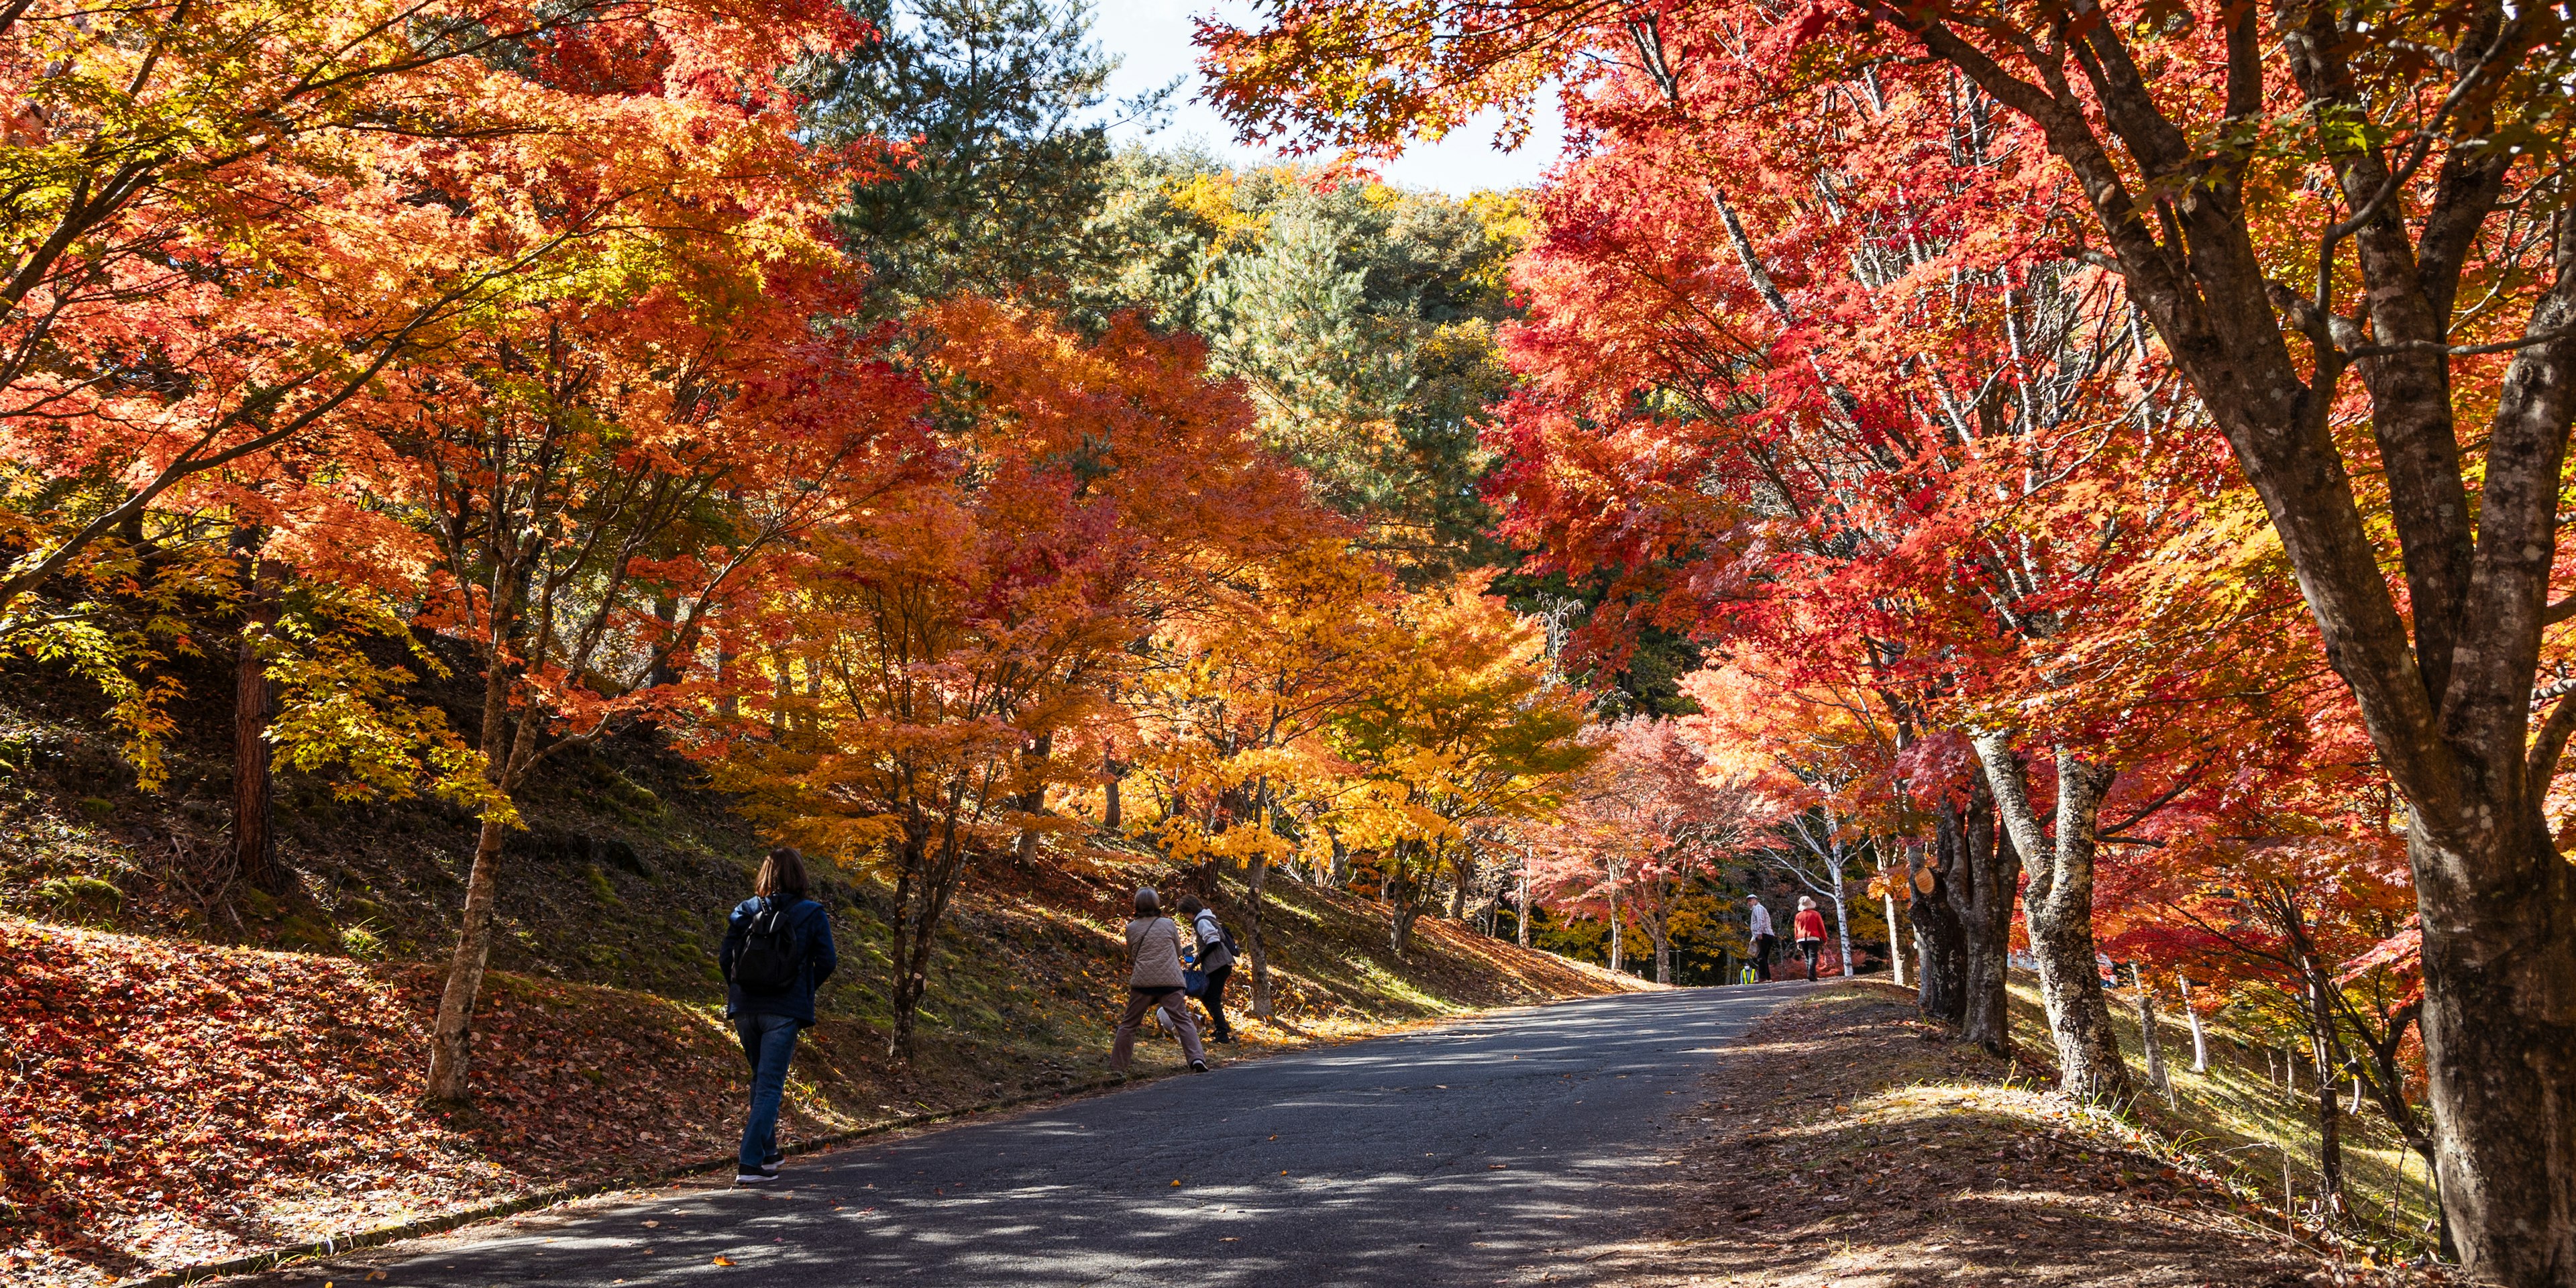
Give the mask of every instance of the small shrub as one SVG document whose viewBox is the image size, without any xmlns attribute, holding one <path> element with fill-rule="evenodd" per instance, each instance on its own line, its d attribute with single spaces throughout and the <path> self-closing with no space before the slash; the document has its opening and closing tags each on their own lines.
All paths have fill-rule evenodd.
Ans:
<svg viewBox="0 0 2576 1288">
<path fill-rule="evenodd" d="M 122 906 L 123 891 L 112 883 L 83 874 L 46 880 L 36 887 L 35 894 L 39 899 L 62 907 L 83 906 L 112 911 Z"/>
<path fill-rule="evenodd" d="M 372 961 L 382 958 L 387 950 L 382 938 L 365 924 L 343 927 L 340 932 L 341 948 L 346 955 L 359 960 Z"/>
</svg>

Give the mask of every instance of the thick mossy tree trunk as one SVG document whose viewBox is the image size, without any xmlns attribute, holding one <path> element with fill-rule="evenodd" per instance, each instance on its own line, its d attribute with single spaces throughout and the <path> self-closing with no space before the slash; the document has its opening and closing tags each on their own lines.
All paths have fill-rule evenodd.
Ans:
<svg viewBox="0 0 2576 1288">
<path fill-rule="evenodd" d="M 1927 1017 L 1964 1028 L 1967 996 L 1965 935 L 1950 891 L 1951 873 L 1965 868 L 1955 806 L 1943 805 L 1934 846 L 1918 856 L 1909 887 L 1909 910 L 1916 944 L 1918 1006 Z"/>
<path fill-rule="evenodd" d="M 2025 919 L 2039 976 L 2042 997 L 2061 1068 L 2061 1086 L 2068 1094 L 2106 1103 L 2124 1103 L 2135 1094 L 2121 1054 L 2100 973 L 2099 955 L 2092 925 L 2093 864 L 2097 845 L 2097 813 L 2115 778 L 2115 771 L 2089 762 L 2063 746 L 2056 750 L 2057 792 L 2053 836 L 2045 829 L 2031 796 L 2022 763 L 2002 733 L 1980 733 L 1974 740 L 2004 828 L 2032 866 L 2025 901 Z"/>
<path fill-rule="evenodd" d="M 1997 826 L 1993 794 L 1982 772 L 1972 776 L 1965 799 L 1945 806 L 1941 817 L 1954 857 L 1942 875 L 1942 893 L 1961 935 L 1961 1029 L 1963 1039 L 1999 1057 L 2013 1054 L 2007 985 L 2012 915 L 2021 880 L 2021 858 L 2009 835 Z"/>
</svg>

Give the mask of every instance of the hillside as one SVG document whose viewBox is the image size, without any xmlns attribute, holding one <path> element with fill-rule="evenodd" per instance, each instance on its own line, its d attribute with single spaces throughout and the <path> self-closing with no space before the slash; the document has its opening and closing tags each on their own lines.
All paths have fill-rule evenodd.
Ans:
<svg viewBox="0 0 2576 1288">
<path fill-rule="evenodd" d="M 87 710 L 22 676 L 0 692 L 0 756 L 13 770 L 0 794 L 0 1056 L 11 1070 L 0 1103 L 0 1284 L 89 1284 L 459 1210 L 553 1185 L 644 1175 L 730 1156 L 743 1081 L 713 962 L 724 910 L 743 894 L 760 843 L 680 760 L 637 740 L 564 761 L 536 790 L 503 887 L 501 935 L 478 1029 L 475 1107 L 442 1115 L 419 1103 L 427 1030 L 471 842 L 471 819 L 424 802 L 334 804 L 324 783 L 288 775 L 280 787 L 282 851 L 300 886 L 281 900 L 207 881 L 202 864 L 222 841 L 227 770 L 202 741 L 175 747 L 170 792 L 137 792 Z M 1100 1079 L 1122 971 L 1117 924 L 1132 885 L 1181 875 L 1116 837 L 1029 867 L 991 862 L 965 894 L 942 937 L 915 1063 L 897 1070 L 884 1057 L 885 891 L 851 872 L 830 872 L 818 893 L 835 915 L 846 964 L 798 1061 L 786 1134 L 803 1141 L 918 1116 L 1091 1085 Z M 1382 908 L 1345 894 L 1274 878 L 1267 920 L 1280 1008 L 1274 1023 L 1249 1025 L 1226 1059 L 1486 1007 L 1640 987 L 1633 981 L 1426 920 L 1406 961 L 1386 951 Z M 1178 1067 L 1169 1044 L 1145 1045 L 1144 1071 Z M 1212 902 L 1239 922 L 1240 889 L 1228 884 Z"/>
</svg>

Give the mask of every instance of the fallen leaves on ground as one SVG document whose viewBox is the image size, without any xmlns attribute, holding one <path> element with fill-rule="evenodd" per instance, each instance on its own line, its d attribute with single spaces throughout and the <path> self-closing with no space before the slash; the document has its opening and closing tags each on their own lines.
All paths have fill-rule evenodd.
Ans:
<svg viewBox="0 0 2576 1288">
<path fill-rule="evenodd" d="M 429 967 L 378 967 L 342 958 L 232 949 L 0 920 L 0 1052 L 8 1065 L 0 1097 L 0 1283 L 80 1284 L 435 1215 L 455 1207 L 570 1180 L 640 1174 L 709 1157 L 734 1145 L 728 1117 L 742 1085 L 742 1057 L 711 1013 L 648 995 L 494 974 L 478 1019 L 476 1104 L 453 1116 L 423 1107 L 421 1061 L 438 981 Z M 791 1116 L 790 1134 L 831 1126 Z"/>
<path fill-rule="evenodd" d="M 2259 1224 L 2279 1217 L 2248 1206 L 2205 1173 L 2178 1167 L 2139 1147 L 2129 1133 L 1920 1019 L 1906 992 L 1881 985 L 1841 986 L 1781 1008 L 1716 1056 L 1697 1132 L 1666 1179 L 1673 1222 L 1653 1240 L 1616 1248 L 1604 1272 L 1618 1288 L 1754 1285 L 1776 1288 L 1914 1288 L 1961 1284 L 2072 1288 L 2155 1288 L 2193 1284 L 2250 1288 L 2443 1283 L 2438 1272 L 2340 1269 Z"/>
</svg>

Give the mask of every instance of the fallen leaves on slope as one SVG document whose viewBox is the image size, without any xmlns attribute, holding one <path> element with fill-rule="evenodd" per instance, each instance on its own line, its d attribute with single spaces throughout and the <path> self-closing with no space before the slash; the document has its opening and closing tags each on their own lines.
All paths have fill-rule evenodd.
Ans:
<svg viewBox="0 0 2576 1288">
<path fill-rule="evenodd" d="M 2135 1147 L 2123 1134 L 1920 1019 L 1905 995 L 1882 985 L 1840 986 L 1777 1011 L 1715 1058 L 1699 1133 L 1681 1154 L 1670 1202 L 1675 1218 L 1658 1242 L 1622 1248 L 1612 1281 L 1623 1288 L 1760 1283 L 1781 1288 L 1879 1288 L 1964 1282 L 2007 1282 L 2039 1288 L 2128 1288 L 2212 1284 L 2244 1288 L 2361 1282 L 2440 1283 L 2412 1273 L 2400 1280 L 2340 1273 L 2259 1223 L 2279 1220 L 2216 1183 Z"/>
<path fill-rule="evenodd" d="M 647 995 L 497 975 L 479 1024 L 477 1102 L 461 1115 L 422 1107 L 419 1063 L 437 982 L 428 967 L 377 967 L 345 959 L 209 947 L 0 920 L 0 1056 L 9 1067 L 0 1099 L 0 1281 L 75 1282 L 407 1219 L 576 1176 L 637 1173 L 710 1156 L 731 1143 L 723 1126 L 742 1060 L 709 1014 Z M 658 1071 L 648 1083 L 614 1074 L 639 1066 Z"/>
</svg>

